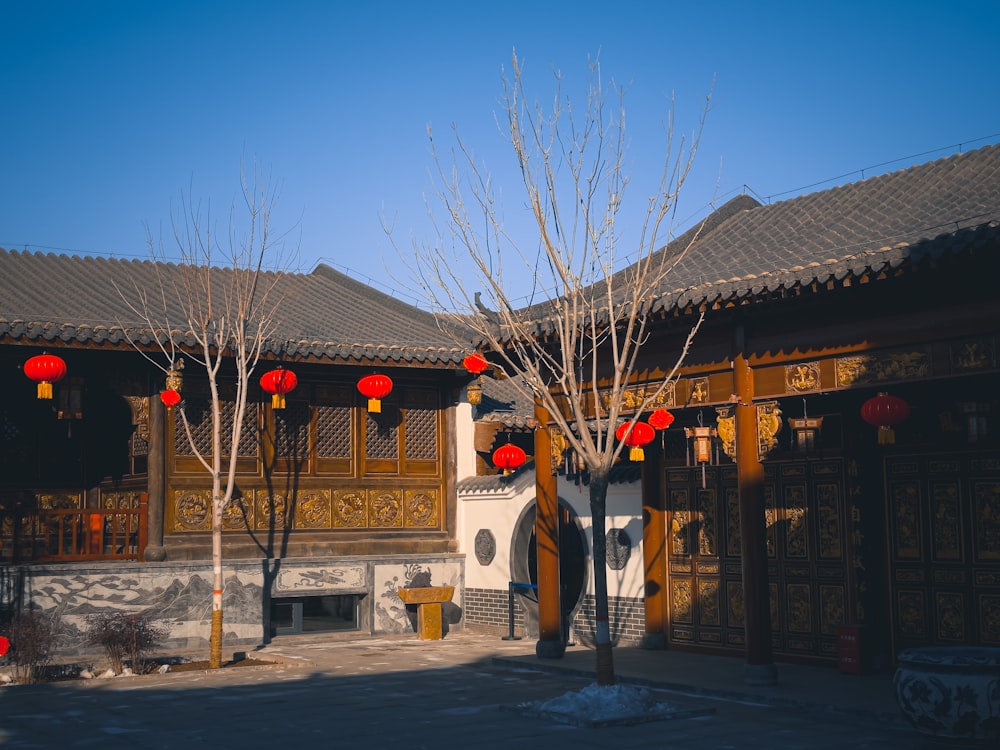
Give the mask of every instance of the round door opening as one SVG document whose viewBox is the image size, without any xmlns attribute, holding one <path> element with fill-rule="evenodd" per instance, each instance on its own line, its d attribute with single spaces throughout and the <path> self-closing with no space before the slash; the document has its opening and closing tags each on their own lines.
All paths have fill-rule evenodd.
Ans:
<svg viewBox="0 0 1000 750">
<path fill-rule="evenodd" d="M 577 515 L 569 505 L 559 501 L 559 544 L 560 600 L 562 614 L 564 639 L 569 639 L 569 626 L 576 611 L 581 605 L 588 578 L 588 554 L 584 532 Z M 523 512 L 515 527 L 511 553 L 511 580 L 517 583 L 528 583 L 537 586 L 537 552 L 535 526 L 537 505 L 533 501 Z M 525 613 L 525 631 L 529 637 L 538 635 L 538 621 L 537 588 L 529 594 L 519 588 L 518 595 Z"/>
</svg>

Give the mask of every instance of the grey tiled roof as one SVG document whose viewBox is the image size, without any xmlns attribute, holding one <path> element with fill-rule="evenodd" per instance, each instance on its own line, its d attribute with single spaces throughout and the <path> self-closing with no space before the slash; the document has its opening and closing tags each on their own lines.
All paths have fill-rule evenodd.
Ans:
<svg viewBox="0 0 1000 750">
<path fill-rule="evenodd" d="M 691 306 L 748 301 L 787 290 L 920 262 L 949 253 L 996 246 L 1000 239 L 1000 145 L 994 145 L 770 205 L 762 205 L 748 196 L 738 196 L 707 218 L 694 242 L 697 227 L 673 241 L 659 252 L 675 255 L 692 244 L 667 279 L 649 309 L 666 313 Z M 531 310 L 545 331 L 548 306 L 543 302 Z"/>
<path fill-rule="evenodd" d="M 534 401 L 524 394 L 524 390 L 517 387 L 515 378 L 495 379 L 487 376 L 482 378 L 482 402 L 476 407 L 475 418 L 480 421 L 497 422 L 508 428 L 522 430 L 534 427 Z"/>
<path fill-rule="evenodd" d="M 1000 145 L 995 145 L 766 206 L 754 205 L 742 199 L 740 209 L 701 235 L 675 270 L 657 306 L 663 308 L 741 298 L 866 273 L 997 242 L 1000 237 Z"/>
<path fill-rule="evenodd" d="M 441 332 L 433 316 L 354 280 L 323 264 L 310 274 L 266 273 L 262 286 L 276 280 L 275 292 L 281 300 L 274 333 L 269 340 L 268 352 L 291 357 L 311 357 L 353 363 L 373 362 L 454 366 L 469 351 Z M 132 336 L 142 343 L 152 343 L 141 319 L 127 306 L 122 296 L 135 302 L 137 285 L 155 296 L 163 280 L 167 285 L 179 283 L 185 267 L 174 264 L 0 250 L 0 336 L 39 343 L 60 341 L 128 346 L 122 326 L 135 330 Z M 232 274 L 231 269 L 212 269 L 213 278 L 222 283 Z M 168 319 L 176 326 L 184 318 L 174 304 Z M 150 305 L 155 319 L 163 320 L 162 306 Z"/>
</svg>

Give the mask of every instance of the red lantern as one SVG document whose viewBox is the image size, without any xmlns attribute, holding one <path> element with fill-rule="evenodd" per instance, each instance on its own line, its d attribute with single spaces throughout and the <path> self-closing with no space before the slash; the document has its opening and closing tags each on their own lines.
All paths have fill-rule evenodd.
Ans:
<svg viewBox="0 0 1000 750">
<path fill-rule="evenodd" d="M 490 365 L 483 354 L 477 352 L 467 356 L 463 360 L 463 365 L 467 371 L 475 375 L 478 375 L 485 371 Z"/>
<path fill-rule="evenodd" d="M 895 439 L 893 427 L 905 421 L 909 415 L 909 405 L 902 399 L 883 392 L 865 402 L 861 408 L 861 415 L 865 422 L 878 428 L 878 441 L 879 445 L 893 444 Z"/>
<path fill-rule="evenodd" d="M 169 410 L 181 401 L 181 396 L 178 391 L 171 389 L 166 389 L 160 392 L 160 398 L 162 402 L 167 408 Z"/>
<path fill-rule="evenodd" d="M 373 374 L 364 377 L 359 380 L 357 384 L 357 388 L 361 394 L 369 399 L 368 404 L 368 411 L 372 413 L 381 413 L 381 400 L 391 393 L 393 386 L 392 380 L 388 376 L 381 374 Z"/>
<path fill-rule="evenodd" d="M 525 463 L 526 459 L 526 454 L 524 450 L 512 443 L 508 443 L 495 450 L 492 456 L 492 461 L 495 466 L 502 469 L 505 476 L 510 474 Z"/>
<path fill-rule="evenodd" d="M 272 409 L 283 409 L 285 405 L 285 394 L 292 391 L 297 385 L 297 376 L 290 370 L 279 367 L 277 369 L 266 372 L 261 376 L 260 383 L 262 389 L 272 395 Z"/>
<path fill-rule="evenodd" d="M 656 409 L 651 414 L 648 421 L 651 426 L 657 430 L 666 430 L 674 422 L 675 418 L 673 414 L 664 409 Z"/>
<path fill-rule="evenodd" d="M 25 362 L 23 369 L 26 376 L 37 383 L 37 399 L 52 399 L 53 395 L 52 383 L 59 381 L 67 374 L 66 362 L 57 356 L 44 353 L 33 357 Z"/>
<path fill-rule="evenodd" d="M 644 461 L 644 452 L 642 447 L 652 441 L 655 435 L 654 429 L 646 422 L 638 421 L 633 424 L 625 423 L 617 428 L 615 435 L 619 441 L 624 441 L 630 448 L 629 458 L 633 461 Z"/>
</svg>

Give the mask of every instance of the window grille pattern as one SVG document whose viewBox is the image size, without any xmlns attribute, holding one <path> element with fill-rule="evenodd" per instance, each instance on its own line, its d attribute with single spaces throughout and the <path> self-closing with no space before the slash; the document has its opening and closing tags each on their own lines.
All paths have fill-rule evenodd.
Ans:
<svg viewBox="0 0 1000 750">
<path fill-rule="evenodd" d="M 283 457 L 303 458 L 308 456 L 308 439 L 310 412 L 308 404 L 288 404 L 285 409 L 274 410 L 275 424 L 275 445 L 276 455 Z"/>
<path fill-rule="evenodd" d="M 148 442 L 136 433 L 133 433 L 130 440 L 130 453 L 132 457 L 144 456 L 148 455 Z"/>
<path fill-rule="evenodd" d="M 398 449 L 399 429 L 397 424 L 393 424 L 384 416 L 380 419 L 374 418 L 370 413 L 366 412 L 366 454 L 368 458 L 394 459 L 398 457 Z"/>
<path fill-rule="evenodd" d="M 317 456 L 321 458 L 344 458 L 350 456 L 351 448 L 351 406 L 318 406 L 316 410 L 317 414 L 317 443 L 316 448 Z"/>
<path fill-rule="evenodd" d="M 10 419 L 5 413 L 0 416 L 0 436 L 5 441 L 17 441 L 20 437 L 20 430 L 13 420 Z"/>
<path fill-rule="evenodd" d="M 202 455 L 211 455 L 212 447 L 212 426 L 211 403 L 209 399 L 186 399 L 183 407 L 184 413 L 187 417 L 196 450 Z M 248 403 L 246 415 L 243 422 L 238 448 L 238 456 L 257 456 L 257 432 L 254 418 L 254 406 Z M 235 403 L 230 401 L 220 401 L 221 423 L 221 437 L 223 454 L 228 454 L 235 415 Z M 176 455 L 189 456 L 195 455 L 189 442 L 181 415 L 181 409 L 177 408 L 175 412 L 174 450 Z"/>
<path fill-rule="evenodd" d="M 411 408 L 406 411 L 407 426 L 406 437 L 406 459 L 423 459 L 432 460 L 437 457 L 437 412 L 430 409 L 417 409 Z"/>
</svg>

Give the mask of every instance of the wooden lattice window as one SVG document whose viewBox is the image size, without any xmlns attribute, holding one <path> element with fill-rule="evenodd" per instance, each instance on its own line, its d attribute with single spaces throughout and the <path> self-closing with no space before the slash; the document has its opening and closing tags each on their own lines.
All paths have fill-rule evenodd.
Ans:
<svg viewBox="0 0 1000 750">
<path fill-rule="evenodd" d="M 288 403 L 286 408 L 274 411 L 275 425 L 275 450 L 277 456 L 292 458 L 308 458 L 309 447 L 308 442 L 309 432 L 310 410 L 307 404 L 296 404 Z"/>
<path fill-rule="evenodd" d="M 318 406 L 316 410 L 317 416 L 317 422 L 316 453 L 319 458 L 348 458 L 351 453 L 351 427 L 352 407 L 346 406 Z"/>
<path fill-rule="evenodd" d="M 408 408 L 406 412 L 406 438 L 405 455 L 408 460 L 433 460 L 437 458 L 438 433 L 438 414 L 437 410 L 426 408 Z"/>
<path fill-rule="evenodd" d="M 368 459 L 394 459 L 398 457 L 399 427 L 398 422 L 389 416 L 396 410 L 391 410 L 388 414 L 376 415 L 366 412 L 367 421 L 365 434 L 366 438 L 365 451 Z"/>
<path fill-rule="evenodd" d="M 186 398 L 183 408 L 188 420 L 195 448 L 200 455 L 212 455 L 212 429 L 211 402 L 207 399 Z M 248 404 L 237 448 L 237 455 L 252 457 L 257 456 L 257 430 L 254 418 L 254 404 Z M 228 455 L 230 450 L 230 442 L 235 416 L 235 403 L 231 401 L 220 401 L 222 450 L 224 455 Z M 195 455 L 189 442 L 179 408 L 175 410 L 174 425 L 174 451 L 177 456 L 191 456 Z"/>
</svg>

